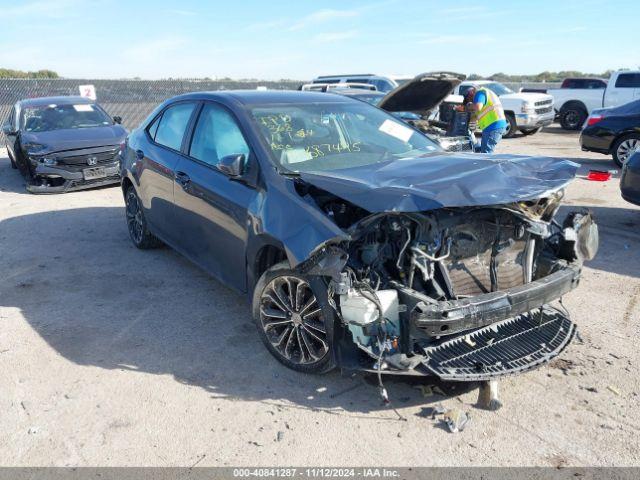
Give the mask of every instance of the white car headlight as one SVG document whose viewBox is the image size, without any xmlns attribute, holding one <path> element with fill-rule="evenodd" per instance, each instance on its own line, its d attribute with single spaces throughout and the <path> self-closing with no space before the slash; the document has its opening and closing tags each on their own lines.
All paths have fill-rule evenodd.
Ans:
<svg viewBox="0 0 640 480">
<path fill-rule="evenodd" d="M 535 110 L 534 105 L 533 103 L 524 101 L 522 105 L 522 113 L 534 113 Z"/>
</svg>

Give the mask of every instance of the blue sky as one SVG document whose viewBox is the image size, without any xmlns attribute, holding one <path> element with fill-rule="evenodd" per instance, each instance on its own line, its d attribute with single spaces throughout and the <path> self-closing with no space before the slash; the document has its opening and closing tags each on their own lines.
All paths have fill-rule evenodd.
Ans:
<svg viewBox="0 0 640 480">
<path fill-rule="evenodd" d="M 560 0 L 469 2 L 465 0 L 450 2 L 425 0 L 317 1 L 270 1 L 54 0 L 0 1 L 0 17 L 3 26 L 0 41 L 0 67 L 28 70 L 48 68 L 68 77 L 124 78 L 219 77 L 276 79 L 281 78 L 307 79 L 320 74 L 345 73 L 416 74 L 424 71 L 448 70 L 466 73 L 536 73 L 546 70 L 578 70 L 596 72 L 624 67 L 640 67 L 640 34 L 632 18 L 637 12 L 637 0 Z"/>
</svg>

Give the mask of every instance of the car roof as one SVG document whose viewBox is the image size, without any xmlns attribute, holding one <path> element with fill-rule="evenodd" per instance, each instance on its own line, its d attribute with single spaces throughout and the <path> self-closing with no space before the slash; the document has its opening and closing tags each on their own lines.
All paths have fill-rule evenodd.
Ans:
<svg viewBox="0 0 640 480">
<path fill-rule="evenodd" d="M 96 102 L 88 97 L 74 96 L 54 96 L 50 97 L 40 97 L 20 100 L 19 103 L 21 107 L 33 107 L 44 106 L 52 104 L 60 105 L 81 104 L 92 104 Z"/>
<path fill-rule="evenodd" d="M 364 96 L 368 97 L 375 96 L 384 97 L 386 94 L 382 92 L 373 90 L 355 89 L 334 89 L 329 92 L 343 96 L 354 97 Z"/>
<path fill-rule="evenodd" d="M 248 106 L 253 105 L 279 104 L 314 103 L 333 103 L 344 101 L 344 97 L 333 96 L 320 92 L 288 90 L 231 90 L 227 91 L 220 91 L 198 92 L 181 95 L 172 98 L 171 101 L 184 100 L 216 100 L 224 102 L 232 100 Z"/>
<path fill-rule="evenodd" d="M 379 75 L 368 73 L 360 73 L 358 74 L 346 74 L 328 75 L 324 75 L 316 77 L 318 79 L 329 79 L 333 78 L 352 77 L 375 77 Z"/>
</svg>

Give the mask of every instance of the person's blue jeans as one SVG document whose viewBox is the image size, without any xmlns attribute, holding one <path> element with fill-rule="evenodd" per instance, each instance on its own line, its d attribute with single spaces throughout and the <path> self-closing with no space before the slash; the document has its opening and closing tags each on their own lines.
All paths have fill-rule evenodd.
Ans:
<svg viewBox="0 0 640 480">
<path fill-rule="evenodd" d="M 506 132 L 506 128 L 498 128 L 487 131 L 483 131 L 482 134 L 481 141 L 479 149 L 480 153 L 493 153 L 497 145 L 500 141 Z"/>
</svg>

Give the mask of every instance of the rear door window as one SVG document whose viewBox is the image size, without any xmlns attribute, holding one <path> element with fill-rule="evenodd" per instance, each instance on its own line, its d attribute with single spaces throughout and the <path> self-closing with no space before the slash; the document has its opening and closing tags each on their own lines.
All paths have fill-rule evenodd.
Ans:
<svg viewBox="0 0 640 480">
<path fill-rule="evenodd" d="M 619 75 L 616 81 L 615 87 L 624 88 L 640 88 L 640 73 L 624 73 Z"/>
<path fill-rule="evenodd" d="M 173 106 L 166 109 L 159 120 L 154 138 L 156 143 L 178 151 L 180 150 L 185 132 L 192 114 L 195 107 L 195 103 L 181 103 Z"/>
<path fill-rule="evenodd" d="M 208 164 L 214 166 L 225 156 L 243 154 L 248 158 L 249 152 L 249 147 L 234 117 L 224 107 L 211 103 L 206 103 L 199 116 L 193 135 L 189 152 L 189 156 Z"/>
<path fill-rule="evenodd" d="M 158 126 L 162 117 L 162 114 L 159 114 L 147 129 L 147 131 L 149 134 L 151 138 L 155 140 L 156 133 L 158 128 Z"/>
</svg>

